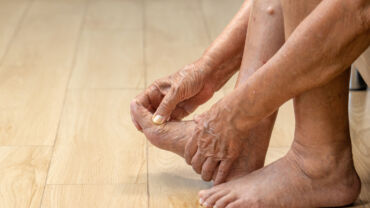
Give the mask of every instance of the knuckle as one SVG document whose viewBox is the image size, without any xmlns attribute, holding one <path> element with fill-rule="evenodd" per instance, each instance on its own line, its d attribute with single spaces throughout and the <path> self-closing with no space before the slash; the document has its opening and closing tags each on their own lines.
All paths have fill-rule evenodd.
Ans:
<svg viewBox="0 0 370 208">
<path fill-rule="evenodd" d="M 206 181 L 210 181 L 211 179 L 210 175 L 204 174 L 201 175 L 202 180 Z"/>
</svg>

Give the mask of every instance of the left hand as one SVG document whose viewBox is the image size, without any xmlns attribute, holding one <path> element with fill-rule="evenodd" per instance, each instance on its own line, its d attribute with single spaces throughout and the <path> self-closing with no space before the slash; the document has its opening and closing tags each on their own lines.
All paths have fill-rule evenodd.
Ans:
<svg viewBox="0 0 370 208">
<path fill-rule="evenodd" d="M 239 131 L 235 123 L 235 119 L 227 105 L 222 100 L 217 103 L 207 112 L 194 118 L 197 124 L 194 134 L 187 144 L 185 150 L 185 158 L 187 163 L 192 165 L 193 169 L 198 173 L 202 175 L 203 180 L 210 181 L 214 176 L 216 174 L 214 183 L 217 184 L 224 182 L 229 173 L 234 161 L 239 157 L 242 149 L 242 138 L 243 132 Z M 213 173 L 216 169 L 219 165 L 217 173 Z"/>
</svg>

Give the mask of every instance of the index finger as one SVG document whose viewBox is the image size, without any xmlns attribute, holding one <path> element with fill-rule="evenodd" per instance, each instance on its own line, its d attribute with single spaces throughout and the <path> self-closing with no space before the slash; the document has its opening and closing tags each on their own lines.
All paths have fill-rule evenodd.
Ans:
<svg viewBox="0 0 370 208">
<path fill-rule="evenodd" d="M 226 179 L 232 167 L 234 160 L 228 159 L 226 160 L 222 160 L 219 166 L 219 167 L 216 178 L 214 184 L 217 185 L 221 183 L 225 182 Z"/>
</svg>

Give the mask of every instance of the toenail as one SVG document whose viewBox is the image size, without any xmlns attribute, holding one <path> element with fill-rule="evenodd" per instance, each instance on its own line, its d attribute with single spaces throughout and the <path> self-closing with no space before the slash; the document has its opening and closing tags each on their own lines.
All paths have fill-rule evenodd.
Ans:
<svg viewBox="0 0 370 208">
<path fill-rule="evenodd" d="M 155 115 L 152 119 L 153 123 L 157 124 L 158 125 L 162 124 L 164 120 L 163 116 L 159 115 Z"/>
</svg>

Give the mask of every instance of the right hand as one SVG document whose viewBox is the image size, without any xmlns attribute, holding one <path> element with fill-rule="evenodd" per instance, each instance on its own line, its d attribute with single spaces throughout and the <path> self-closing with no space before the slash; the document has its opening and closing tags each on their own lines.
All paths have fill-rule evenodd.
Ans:
<svg viewBox="0 0 370 208">
<path fill-rule="evenodd" d="M 167 77 L 157 80 L 152 84 L 140 95 L 136 98 L 138 102 L 143 103 L 145 107 L 154 114 L 152 119 L 155 124 L 162 124 L 167 121 L 172 119 L 175 120 L 179 120 L 193 112 L 198 106 L 204 103 L 212 97 L 215 91 L 215 88 L 212 83 L 215 83 L 210 80 L 209 72 L 210 70 L 205 63 L 199 61 L 186 66 L 182 69 Z"/>
</svg>

